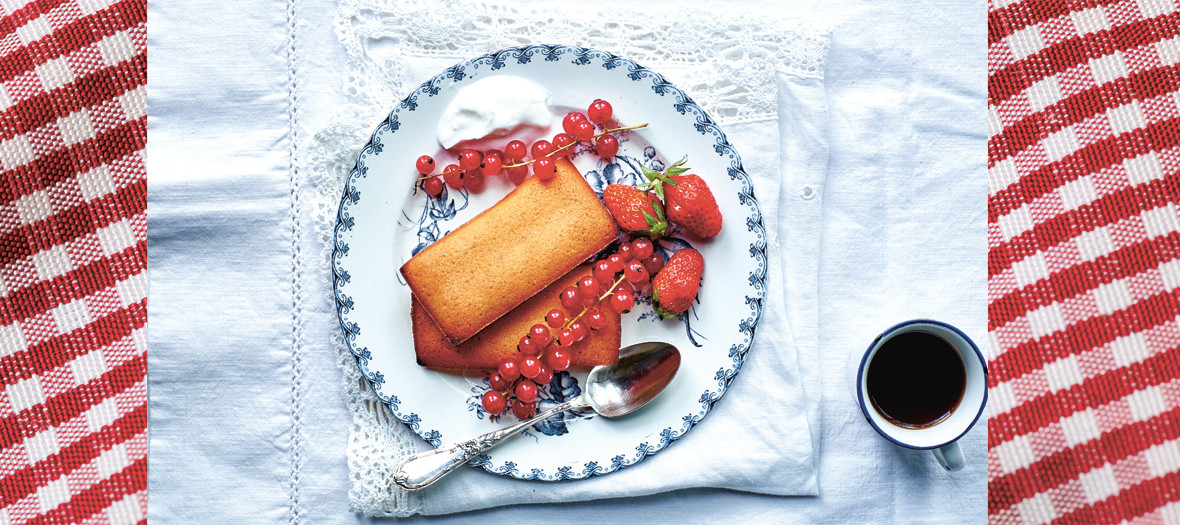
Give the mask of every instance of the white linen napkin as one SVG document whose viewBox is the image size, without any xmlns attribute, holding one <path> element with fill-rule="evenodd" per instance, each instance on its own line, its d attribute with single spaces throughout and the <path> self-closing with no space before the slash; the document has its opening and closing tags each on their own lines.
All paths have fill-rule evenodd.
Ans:
<svg viewBox="0 0 1180 525">
<path fill-rule="evenodd" d="M 424 2 L 380 3 L 342 1 L 336 27 L 351 60 L 347 93 L 354 94 L 352 111 L 317 132 L 308 160 L 313 179 L 306 200 L 325 212 L 316 219 L 316 230 L 328 231 L 335 218 L 334 205 L 354 157 L 341 152 L 357 152 L 382 114 L 417 84 L 457 62 L 503 47 L 533 42 L 562 27 L 562 42 L 604 49 L 658 71 L 690 94 L 719 121 L 753 180 L 769 236 L 768 294 L 754 342 L 739 376 L 708 417 L 674 445 L 640 464 L 605 476 L 569 483 L 522 482 L 466 468 L 422 491 L 407 493 L 392 486 L 391 475 L 405 454 L 428 446 L 386 414 L 361 379 L 351 355 L 337 336 L 336 349 L 353 422 L 348 449 L 352 480 L 351 509 L 369 516 L 440 514 L 518 503 L 573 501 L 641 495 L 692 487 L 711 487 L 778 495 L 816 495 L 818 488 L 815 471 L 819 419 L 818 403 L 808 403 L 807 390 L 818 394 L 814 362 L 800 364 L 797 349 L 815 350 L 815 234 L 805 243 L 790 242 L 788 253 L 798 255 L 787 270 L 803 276 L 801 283 L 786 288 L 778 223 L 785 212 L 798 220 L 817 221 L 818 212 L 780 210 L 780 202 L 793 206 L 794 199 L 780 197 L 780 157 L 801 158 L 798 152 L 780 152 L 780 132 L 801 129 L 811 132 L 824 129 L 822 66 L 827 44 L 825 32 L 774 12 L 717 13 L 711 17 L 644 24 L 651 37 L 640 45 L 620 45 L 635 27 L 624 27 L 614 34 L 593 23 L 596 13 L 565 9 L 559 14 L 484 3 L 464 3 L 464 10 L 449 9 L 444 16 Z M 651 21 L 667 18 L 629 6 L 614 6 L 613 19 Z M 818 196 L 824 165 L 810 165 L 813 188 L 807 199 Z M 791 323 L 803 323 L 808 340 L 800 343 Z M 685 34 L 711 35 L 686 47 Z M 792 142 L 789 148 L 815 148 L 816 143 Z M 321 289 L 325 301 L 331 296 L 326 278 Z M 456 43 L 453 35 L 461 28 L 464 37 Z M 788 309 L 787 294 L 796 296 Z"/>
</svg>

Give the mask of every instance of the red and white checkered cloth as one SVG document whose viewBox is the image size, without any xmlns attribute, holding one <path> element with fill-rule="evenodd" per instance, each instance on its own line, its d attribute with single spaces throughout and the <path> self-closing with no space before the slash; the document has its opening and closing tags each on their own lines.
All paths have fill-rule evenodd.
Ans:
<svg viewBox="0 0 1180 525">
<path fill-rule="evenodd" d="M 0 297 L 0 523 L 137 523 L 146 520 L 147 409 L 146 388 L 146 179 L 143 155 L 146 138 L 146 0 L 0 0 Z"/>
<path fill-rule="evenodd" d="M 1180 14 L 1173 0 L 990 0 L 988 21 L 989 331 L 993 356 L 989 371 L 989 520 L 996 523 L 1180 523 Z"/>
</svg>

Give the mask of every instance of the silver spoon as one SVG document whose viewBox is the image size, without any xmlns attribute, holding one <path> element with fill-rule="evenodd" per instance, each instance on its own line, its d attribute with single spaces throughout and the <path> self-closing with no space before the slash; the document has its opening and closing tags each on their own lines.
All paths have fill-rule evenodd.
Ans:
<svg viewBox="0 0 1180 525">
<path fill-rule="evenodd" d="M 403 461 L 394 476 L 394 481 L 403 488 L 414 490 L 426 487 L 485 451 L 538 422 L 568 410 L 591 407 L 598 415 L 610 418 L 626 415 L 648 403 L 668 385 L 678 370 L 681 359 L 678 349 L 670 344 L 658 342 L 646 342 L 629 346 L 620 350 L 619 362 L 615 365 L 594 367 L 588 375 L 585 390 L 575 398 L 511 426 L 496 430 L 466 441 L 413 455 Z"/>
</svg>

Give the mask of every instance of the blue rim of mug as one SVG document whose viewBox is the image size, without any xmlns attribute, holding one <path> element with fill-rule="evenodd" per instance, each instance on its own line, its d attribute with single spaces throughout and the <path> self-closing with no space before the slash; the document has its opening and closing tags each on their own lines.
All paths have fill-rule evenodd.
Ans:
<svg viewBox="0 0 1180 525">
<path fill-rule="evenodd" d="M 882 436 L 893 443 L 906 448 L 918 450 L 929 450 L 944 447 L 961 439 L 966 433 L 972 429 L 982 415 L 986 406 L 988 394 L 987 381 L 988 370 L 985 358 L 971 338 L 957 328 L 944 322 L 930 319 L 913 319 L 896 324 L 882 332 L 873 340 L 865 351 L 858 369 L 856 386 L 858 401 L 862 413 L 871 426 Z M 916 446 L 902 442 L 894 438 L 884 431 L 870 416 L 864 395 L 864 390 L 861 386 L 868 359 L 872 351 L 883 338 L 901 329 L 915 324 L 936 325 L 952 331 L 966 341 L 979 360 L 982 368 L 984 379 L 983 397 L 979 406 L 978 410 L 970 424 L 957 436 L 941 444 L 929 446 Z"/>
</svg>

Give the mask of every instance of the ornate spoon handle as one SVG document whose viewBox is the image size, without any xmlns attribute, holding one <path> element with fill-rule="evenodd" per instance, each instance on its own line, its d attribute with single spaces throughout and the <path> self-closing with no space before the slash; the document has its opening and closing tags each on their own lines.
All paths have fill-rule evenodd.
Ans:
<svg viewBox="0 0 1180 525">
<path fill-rule="evenodd" d="M 465 463 L 536 423 L 559 413 L 576 408 L 584 408 L 590 406 L 582 395 L 511 426 L 496 430 L 468 440 L 410 456 L 402 462 L 394 476 L 395 484 L 409 490 L 415 490 L 428 486 Z"/>
</svg>

